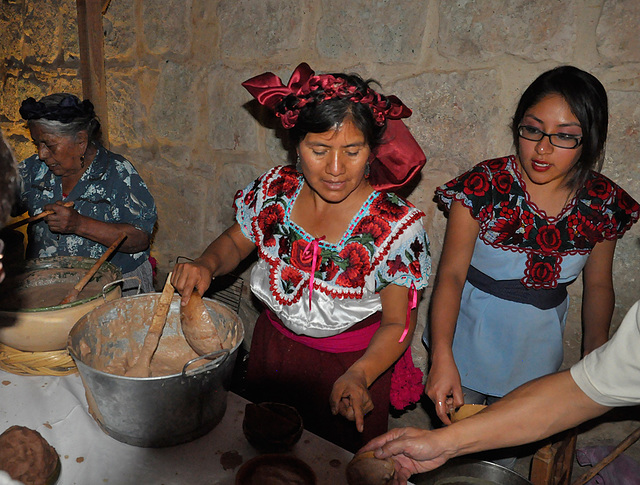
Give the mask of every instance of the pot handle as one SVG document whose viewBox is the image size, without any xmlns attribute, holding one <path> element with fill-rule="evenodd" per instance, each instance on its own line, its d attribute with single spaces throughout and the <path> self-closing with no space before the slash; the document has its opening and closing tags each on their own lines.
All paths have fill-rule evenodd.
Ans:
<svg viewBox="0 0 640 485">
<path fill-rule="evenodd" d="M 141 284 L 141 280 L 139 277 L 135 276 L 131 276 L 129 277 L 116 280 L 115 280 L 104 285 L 102 289 L 102 296 L 105 301 L 106 301 L 106 297 L 107 289 L 117 284 L 132 280 L 137 280 L 138 284 L 138 286 L 136 295 L 140 295 Z"/>
<path fill-rule="evenodd" d="M 218 367 L 224 363 L 228 358 L 231 352 L 227 349 L 223 349 L 218 351 L 217 351 L 197 357 L 188 361 L 183 367 L 182 373 L 185 377 L 197 374 L 201 370 L 212 370 Z M 212 367 L 206 367 L 206 369 L 202 367 L 198 367 L 197 369 L 190 372 L 187 370 L 189 366 L 198 361 L 203 360 L 203 359 L 212 360 L 212 364 L 216 364 Z"/>
</svg>

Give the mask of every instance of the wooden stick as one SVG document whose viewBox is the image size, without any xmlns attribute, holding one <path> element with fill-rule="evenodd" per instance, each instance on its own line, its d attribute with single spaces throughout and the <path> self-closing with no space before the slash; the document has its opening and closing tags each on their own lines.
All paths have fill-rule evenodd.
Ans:
<svg viewBox="0 0 640 485">
<path fill-rule="evenodd" d="M 174 293 L 174 288 L 170 282 L 172 274 L 171 271 L 167 277 L 165 284 L 154 313 L 151 324 L 149 328 L 138 357 L 135 363 L 125 372 L 125 376 L 130 377 L 149 377 L 150 373 L 149 366 L 154 353 L 156 350 L 163 331 L 167 316 Z"/>
<path fill-rule="evenodd" d="M 9 230 L 15 229 L 31 222 L 34 222 L 44 218 L 45 217 L 54 213 L 56 211 L 50 210 L 46 210 L 34 216 L 29 217 L 16 222 L 5 227 L 5 229 L 11 229 Z M 71 201 L 63 203 L 63 206 L 67 207 L 71 207 L 75 204 Z"/>
<path fill-rule="evenodd" d="M 72 289 L 59 304 L 60 305 L 70 303 L 76 300 L 79 294 L 86 285 L 98 270 L 100 267 L 122 242 L 127 237 L 126 233 L 122 233 L 94 264 L 85 275 Z"/>
<path fill-rule="evenodd" d="M 583 485 L 585 484 L 594 477 L 605 467 L 613 461 L 625 450 L 637 441 L 640 437 L 640 427 L 628 436 L 608 455 L 596 464 L 586 473 L 574 481 L 572 485 Z"/>
</svg>

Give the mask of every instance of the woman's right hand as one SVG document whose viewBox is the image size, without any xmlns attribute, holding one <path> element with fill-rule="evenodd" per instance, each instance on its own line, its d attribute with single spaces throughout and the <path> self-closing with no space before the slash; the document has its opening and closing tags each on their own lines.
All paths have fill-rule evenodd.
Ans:
<svg viewBox="0 0 640 485">
<path fill-rule="evenodd" d="M 193 262 L 177 263 L 174 267 L 171 279 L 171 283 L 181 296 L 181 305 L 187 304 L 195 287 L 202 296 L 211 284 L 213 271 L 209 267 L 195 259 Z"/>
<path fill-rule="evenodd" d="M 439 359 L 434 359 L 428 374 L 426 388 L 426 392 L 428 396 L 434 403 L 437 414 L 440 420 L 446 425 L 451 424 L 449 413 L 458 407 L 464 405 L 464 400 L 459 373 L 452 356 L 451 357 Z"/>
</svg>

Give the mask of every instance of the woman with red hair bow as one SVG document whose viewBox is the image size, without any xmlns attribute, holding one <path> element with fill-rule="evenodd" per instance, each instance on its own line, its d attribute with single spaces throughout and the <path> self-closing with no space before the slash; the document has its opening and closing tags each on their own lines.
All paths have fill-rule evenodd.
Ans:
<svg viewBox="0 0 640 485">
<path fill-rule="evenodd" d="M 280 166 L 270 170 L 235 195 L 236 221 L 192 263 L 177 264 L 171 281 L 187 303 L 194 288 L 202 294 L 209 286 L 212 278 L 232 270 L 257 248 L 259 259 L 251 273 L 251 289 L 266 307 L 256 323 L 249 355 L 247 379 L 254 400 L 276 400 L 294 405 L 302 415 L 306 428 L 352 451 L 372 437 L 387 429 L 389 404 L 402 408 L 422 395 L 421 372 L 413 367 L 409 347 L 416 323 L 416 304 L 431 272 L 428 240 L 421 221 L 424 214 L 391 191 L 407 183 L 425 165 L 424 153 L 401 120 L 412 113 L 398 98 L 379 94 L 357 75 L 338 74 L 317 75 L 305 64 L 298 65 L 286 87 L 273 73 L 265 73 L 242 84 L 263 105 L 273 110 L 287 132 L 298 157 L 295 166 Z M 395 363 L 395 381 L 391 380 Z"/>
</svg>

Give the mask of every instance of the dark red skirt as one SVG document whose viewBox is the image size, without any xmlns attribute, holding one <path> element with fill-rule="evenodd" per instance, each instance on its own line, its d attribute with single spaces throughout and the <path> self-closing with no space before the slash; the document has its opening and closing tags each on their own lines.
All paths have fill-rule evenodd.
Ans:
<svg viewBox="0 0 640 485">
<path fill-rule="evenodd" d="M 387 431 L 389 414 L 391 377 L 393 368 L 389 369 L 370 386 L 369 391 L 375 408 L 365 416 L 363 434 L 357 431 L 355 423 L 340 415 L 334 416 L 330 411 L 329 399 L 334 382 L 356 361 L 364 354 L 365 350 L 355 352 L 331 353 L 316 350 L 288 338 L 273 327 L 263 312 L 257 320 L 248 359 L 247 384 L 250 399 L 255 402 L 272 401 L 281 402 L 294 406 L 302 416 L 306 429 L 352 452 L 356 451 L 371 439 Z M 379 313 L 364 320 L 348 331 L 356 330 L 380 321 Z"/>
</svg>

